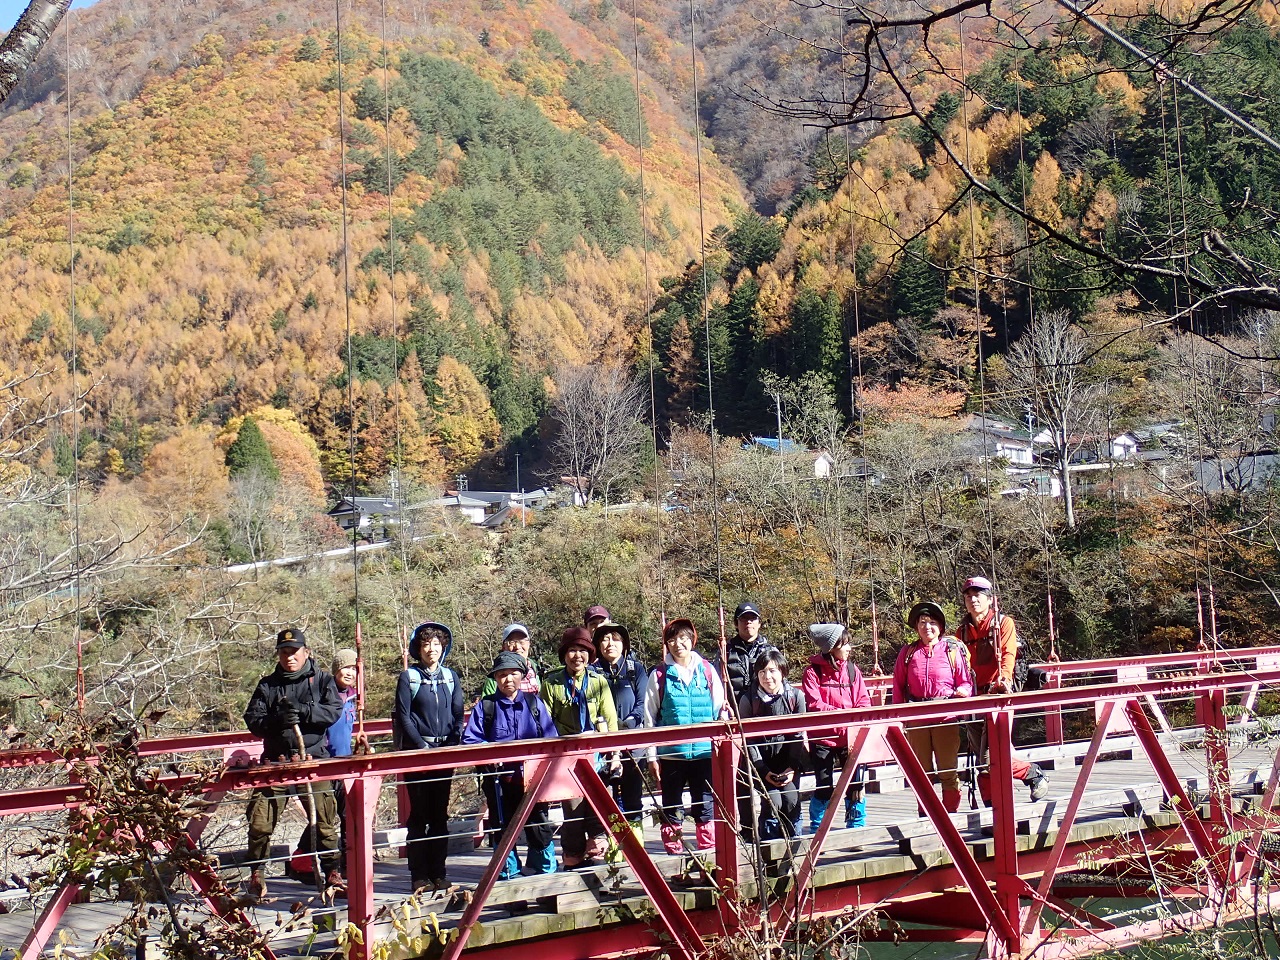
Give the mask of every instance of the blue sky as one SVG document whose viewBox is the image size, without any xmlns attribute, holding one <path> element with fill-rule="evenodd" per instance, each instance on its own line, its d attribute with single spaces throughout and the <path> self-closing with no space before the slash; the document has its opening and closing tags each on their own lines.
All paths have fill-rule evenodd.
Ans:
<svg viewBox="0 0 1280 960">
<path fill-rule="evenodd" d="M 12 28 L 28 5 L 28 0 L 0 0 L 0 31 L 7 31 Z M 73 0 L 72 9 L 89 6 L 97 0 Z"/>
</svg>

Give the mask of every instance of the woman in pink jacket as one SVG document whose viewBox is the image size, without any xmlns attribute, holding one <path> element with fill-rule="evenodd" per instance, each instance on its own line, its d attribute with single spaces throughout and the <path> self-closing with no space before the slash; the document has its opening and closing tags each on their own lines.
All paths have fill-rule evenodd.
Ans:
<svg viewBox="0 0 1280 960">
<path fill-rule="evenodd" d="M 837 623 L 812 624 L 807 632 L 819 650 L 810 660 L 803 673 L 802 688 L 809 712 L 832 711 L 869 706 L 871 702 L 860 669 L 851 661 L 852 641 L 845 627 Z M 811 741 L 811 751 L 815 776 L 815 789 L 809 801 L 810 832 L 815 832 L 825 813 L 833 791 L 834 773 L 837 761 L 842 769 L 847 759 L 847 748 L 842 737 Z M 845 800 L 846 827 L 860 827 L 866 825 L 866 811 L 862 780 L 859 776 L 851 786 Z"/>
<path fill-rule="evenodd" d="M 893 675 L 894 704 L 968 697 L 973 693 L 972 675 L 965 646 L 954 637 L 945 636 L 946 618 L 940 606 L 923 600 L 912 607 L 907 618 L 908 625 L 917 632 L 917 639 L 904 644 L 896 659 Z M 957 768 L 961 730 L 956 717 L 905 724 L 904 732 L 914 752 L 932 779 L 941 782 L 943 805 L 948 812 L 957 812 L 961 797 Z"/>
</svg>

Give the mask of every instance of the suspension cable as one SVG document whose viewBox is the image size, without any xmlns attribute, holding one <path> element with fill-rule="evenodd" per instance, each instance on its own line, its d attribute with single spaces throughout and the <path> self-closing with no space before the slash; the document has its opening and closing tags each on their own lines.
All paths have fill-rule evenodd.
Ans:
<svg viewBox="0 0 1280 960">
<path fill-rule="evenodd" d="M 390 52 L 387 42 L 387 0 L 381 0 L 380 36 L 383 47 L 383 135 L 385 142 L 385 162 L 387 166 L 387 270 L 390 287 L 390 327 L 392 331 L 392 382 L 394 409 L 392 417 L 396 431 L 396 459 L 392 474 L 392 508 L 396 514 L 397 542 L 401 551 L 401 566 L 398 573 L 402 583 L 408 574 L 408 542 L 404 535 L 404 493 L 403 486 L 404 446 L 401 428 L 401 372 L 399 366 L 399 328 L 396 313 L 396 217 L 392 200 L 394 185 L 392 175 L 392 82 L 390 78 Z M 356 649 L 357 670 L 362 680 L 357 692 L 360 697 L 360 721 L 364 722 L 364 661 L 361 650 Z M 396 598 L 396 637 L 399 642 L 405 631 L 403 593 Z M 403 648 L 407 669 L 408 645 L 404 643 Z"/>
<path fill-rule="evenodd" d="M 722 553 L 721 543 L 717 437 L 714 401 L 712 345 L 709 312 L 709 293 L 707 277 L 705 214 L 699 92 L 697 73 L 698 68 L 695 0 L 690 0 L 689 7 L 691 37 L 690 48 L 692 65 L 693 123 L 696 163 L 699 226 L 700 230 L 700 269 L 702 289 L 701 305 L 706 349 L 707 386 L 710 447 L 710 471 L 715 549 L 715 562 L 720 655 L 724 663 L 727 658 L 727 645 L 723 596 Z M 737 704 L 732 706 L 736 714 Z"/>
<path fill-rule="evenodd" d="M 1180 257 L 1183 263 L 1189 265 L 1189 251 L 1187 245 L 1189 233 L 1189 224 L 1180 103 L 1177 86 L 1171 90 L 1175 124 L 1175 145 L 1181 225 L 1180 244 Z M 1209 525 L 1211 516 L 1208 491 L 1202 479 L 1201 485 L 1201 506 L 1197 526 L 1204 552 L 1205 576 L 1208 592 L 1210 623 L 1209 635 L 1214 651 L 1218 649 L 1215 590 L 1211 539 L 1204 530 Z M 1198 341 L 1197 326 L 1197 311 L 1192 310 L 1187 314 L 1192 335 L 1191 346 L 1194 355 Z M 1205 458 L 1203 429 L 1197 429 L 1197 440 L 1202 477 Z M 1193 365 L 1193 384 L 1197 381 Z M 1201 644 L 1206 643 L 1202 629 Z M 1175 300 L 1175 310 L 1179 309 L 1179 303 Z M 1188 306 L 1191 299 L 1188 291 Z"/>
<path fill-rule="evenodd" d="M 349 488 L 354 522 L 352 528 L 352 559 L 354 638 L 357 660 L 357 716 L 359 736 L 364 736 L 363 669 L 363 648 L 360 615 L 358 538 L 359 534 L 359 511 L 356 499 L 357 490 L 356 445 L 357 419 L 354 394 L 353 332 L 352 327 L 349 236 L 348 181 L 346 165 L 346 146 L 345 81 L 343 65 L 341 0 L 335 0 L 335 45 L 338 107 L 342 240 L 343 296 L 345 323 L 347 378 Z"/>
<path fill-rule="evenodd" d="M 1166 63 L 1139 47 L 1123 35 L 1117 32 L 1070 0 L 1054 0 L 1077 18 L 1087 23 L 1154 69 L 1158 77 L 1166 78 L 1199 99 L 1234 124 L 1271 148 L 1275 152 L 1280 153 L 1280 142 L 1258 128 L 1243 117 L 1215 99 L 1192 82 L 1181 77 Z"/>
<path fill-rule="evenodd" d="M 69 301 L 71 344 L 71 409 L 73 466 L 71 498 L 72 520 L 72 582 L 75 616 L 75 648 L 76 660 L 75 685 L 77 710 L 83 720 L 86 703 L 86 688 L 84 667 L 81 517 L 80 430 L 80 404 L 78 340 L 79 330 L 77 310 L 75 266 L 76 262 L 75 209 L 73 182 L 74 166 L 72 131 L 71 19 L 68 15 L 64 20 L 66 105 L 65 122 L 66 126 L 69 272 Z"/>
<path fill-rule="evenodd" d="M 1045 584 L 1046 619 L 1048 643 L 1048 662 L 1058 663 L 1056 618 L 1053 596 L 1054 568 L 1054 555 L 1047 512 L 1040 508 L 1039 512 L 1042 534 L 1043 561 Z M 1023 217 L 1023 248 L 1026 256 L 1027 292 L 1026 300 L 1029 332 L 1036 343 L 1038 313 L 1035 302 L 1036 285 L 1029 222 Z M 1022 109 L 1021 94 L 1023 85 L 1021 70 L 1021 50 L 1014 61 L 1019 80 L 1015 87 L 1015 107 L 1018 118 L 1017 133 L 1020 166 L 1023 171 L 1020 181 L 1022 209 L 1027 209 L 1027 163 L 1023 130 L 1024 116 Z M 1028 423 L 1028 442 L 1035 443 L 1032 424 Z M 1065 472 L 1062 478 L 1064 498 L 1068 493 L 1066 486 L 1069 477 Z M 1038 361 L 1032 372 L 1034 382 L 1038 380 L 1040 369 Z M 1008 345 L 1008 326 L 1006 309 L 1005 340 Z"/>
<path fill-rule="evenodd" d="M 973 190 L 967 190 L 967 200 L 970 240 L 970 264 L 972 273 L 975 349 L 975 355 L 979 385 L 980 407 L 983 424 L 983 454 L 982 459 L 984 494 L 982 498 L 984 518 L 986 525 L 989 570 L 998 609 L 999 583 L 997 576 L 993 513 L 991 498 L 990 457 L 986 456 L 985 448 L 988 423 L 988 413 L 982 341 L 983 330 L 980 279 L 978 261 L 975 200 Z M 961 80 L 961 112 L 964 131 L 965 167 L 971 167 L 970 146 L 970 121 L 968 105 L 970 92 L 967 82 L 967 69 L 965 59 L 965 47 L 964 14 L 959 15 L 959 56 Z"/>
<path fill-rule="evenodd" d="M 655 460 L 654 481 L 654 508 L 656 543 L 659 571 L 659 611 L 657 635 L 661 636 L 666 621 L 667 599 L 667 580 L 662 559 L 664 555 L 663 506 L 660 471 L 656 467 L 659 443 L 656 407 L 656 355 L 654 343 L 652 312 L 652 288 L 650 254 L 650 238 L 646 176 L 645 130 L 641 87 L 638 0 L 632 0 L 634 82 L 637 119 L 637 147 L 638 151 L 644 285 L 643 292 L 643 306 L 648 338 L 647 351 L 647 363 L 649 379 L 649 414 Z"/>
</svg>

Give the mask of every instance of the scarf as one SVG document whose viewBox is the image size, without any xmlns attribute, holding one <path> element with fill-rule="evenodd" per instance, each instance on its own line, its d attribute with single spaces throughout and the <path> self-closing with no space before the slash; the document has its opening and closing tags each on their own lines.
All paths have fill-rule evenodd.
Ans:
<svg viewBox="0 0 1280 960">
<path fill-rule="evenodd" d="M 588 721 L 588 707 L 586 693 L 586 688 L 589 675 L 589 671 L 584 671 L 580 678 L 576 680 L 566 672 L 566 689 L 570 702 L 577 708 L 579 719 L 580 732 L 588 732 L 591 728 Z"/>
<path fill-rule="evenodd" d="M 313 663 L 310 657 L 298 671 L 285 671 L 282 666 L 277 665 L 277 671 L 284 680 L 292 682 L 307 676 L 312 670 Z"/>
</svg>

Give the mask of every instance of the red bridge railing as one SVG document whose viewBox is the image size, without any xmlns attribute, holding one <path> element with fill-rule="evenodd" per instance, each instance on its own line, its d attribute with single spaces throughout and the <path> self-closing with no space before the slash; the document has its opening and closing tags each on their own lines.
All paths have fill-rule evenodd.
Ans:
<svg viewBox="0 0 1280 960">
<path fill-rule="evenodd" d="M 927 936 L 962 939 L 985 935 L 991 956 L 1079 956 L 1157 936 L 1173 922 L 1191 927 L 1224 922 L 1259 904 L 1252 878 L 1280 776 L 1280 753 L 1265 780 L 1260 813 L 1233 810 L 1228 739 L 1232 726 L 1250 722 L 1262 693 L 1280 689 L 1280 646 L 1043 665 L 1049 684 L 1042 691 L 932 703 L 878 705 L 858 710 L 476 746 L 384 753 L 290 764 L 256 764 L 257 744 L 248 734 L 203 734 L 145 741 L 139 754 L 157 758 L 220 755 L 230 766 L 204 789 L 211 802 L 253 786 L 348 778 L 348 920 L 360 934 L 348 945 L 351 957 L 365 958 L 377 934 L 373 843 L 377 800 L 384 781 L 407 774 L 524 761 L 527 795 L 514 821 L 503 832 L 470 903 L 443 948 L 446 960 L 460 956 L 493 889 L 501 865 L 535 802 L 582 795 L 612 835 L 655 909 L 653 922 L 616 925 L 593 941 L 591 933 L 549 942 L 546 952 L 559 956 L 626 954 L 662 944 L 675 955 L 692 959 L 705 953 L 712 939 L 768 923 L 777 939 L 808 917 L 842 911 L 850 901 L 850 889 L 814 890 L 811 882 L 858 764 L 895 763 L 936 831 L 952 863 L 931 881 L 942 895 L 934 920 L 956 920 Z M 1202 867 L 1202 879 L 1185 893 L 1202 901 L 1173 918 L 1118 926 L 1073 905 L 1054 887 L 1092 771 L 1110 738 L 1124 736 L 1147 756 L 1176 820 L 1177 847 Z M 771 904 L 742 898 L 735 784 L 744 738 L 831 731 L 844 738 L 850 753 L 823 820 L 811 838 L 786 895 Z M 716 908 L 685 912 L 652 857 L 634 836 L 593 766 L 595 753 L 701 741 L 713 742 L 713 790 L 717 803 L 714 883 L 719 893 Z M 994 857 L 979 861 L 947 812 L 903 734 L 903 723 L 941 721 L 955 714 L 960 702 L 965 713 L 988 718 L 995 730 L 991 750 Z M 1085 715 L 1088 736 L 1052 850 L 1019 853 L 1009 737 L 1015 715 L 1043 714 L 1049 743 L 1064 743 L 1064 713 Z M 1207 813 L 1189 796 L 1172 765 L 1166 707 L 1172 703 L 1194 703 L 1194 727 L 1179 729 L 1179 741 L 1203 741 L 1207 776 Z M 83 788 L 72 781 L 0 792 L 0 817 L 70 809 L 83 801 Z M 22 958 L 38 957 L 79 889 L 69 883 L 45 905 L 21 951 Z M 56 769 L 63 761 L 47 750 L 0 752 L 0 769 Z M 207 820 L 190 823 L 187 842 L 198 843 Z M 195 891 L 208 895 L 210 877 L 192 875 Z M 209 908 L 225 915 L 237 909 L 210 898 Z M 1047 908 L 1063 919 L 1052 928 L 1042 922 Z M 157 778 L 159 785 L 182 782 L 181 772 Z M 867 883 L 863 904 L 884 893 Z M 887 679 L 870 678 L 869 684 L 882 695 Z M 519 947 L 493 947 L 485 956 L 511 953 Z M 385 721 L 370 726 L 375 735 L 390 729 Z"/>
</svg>

